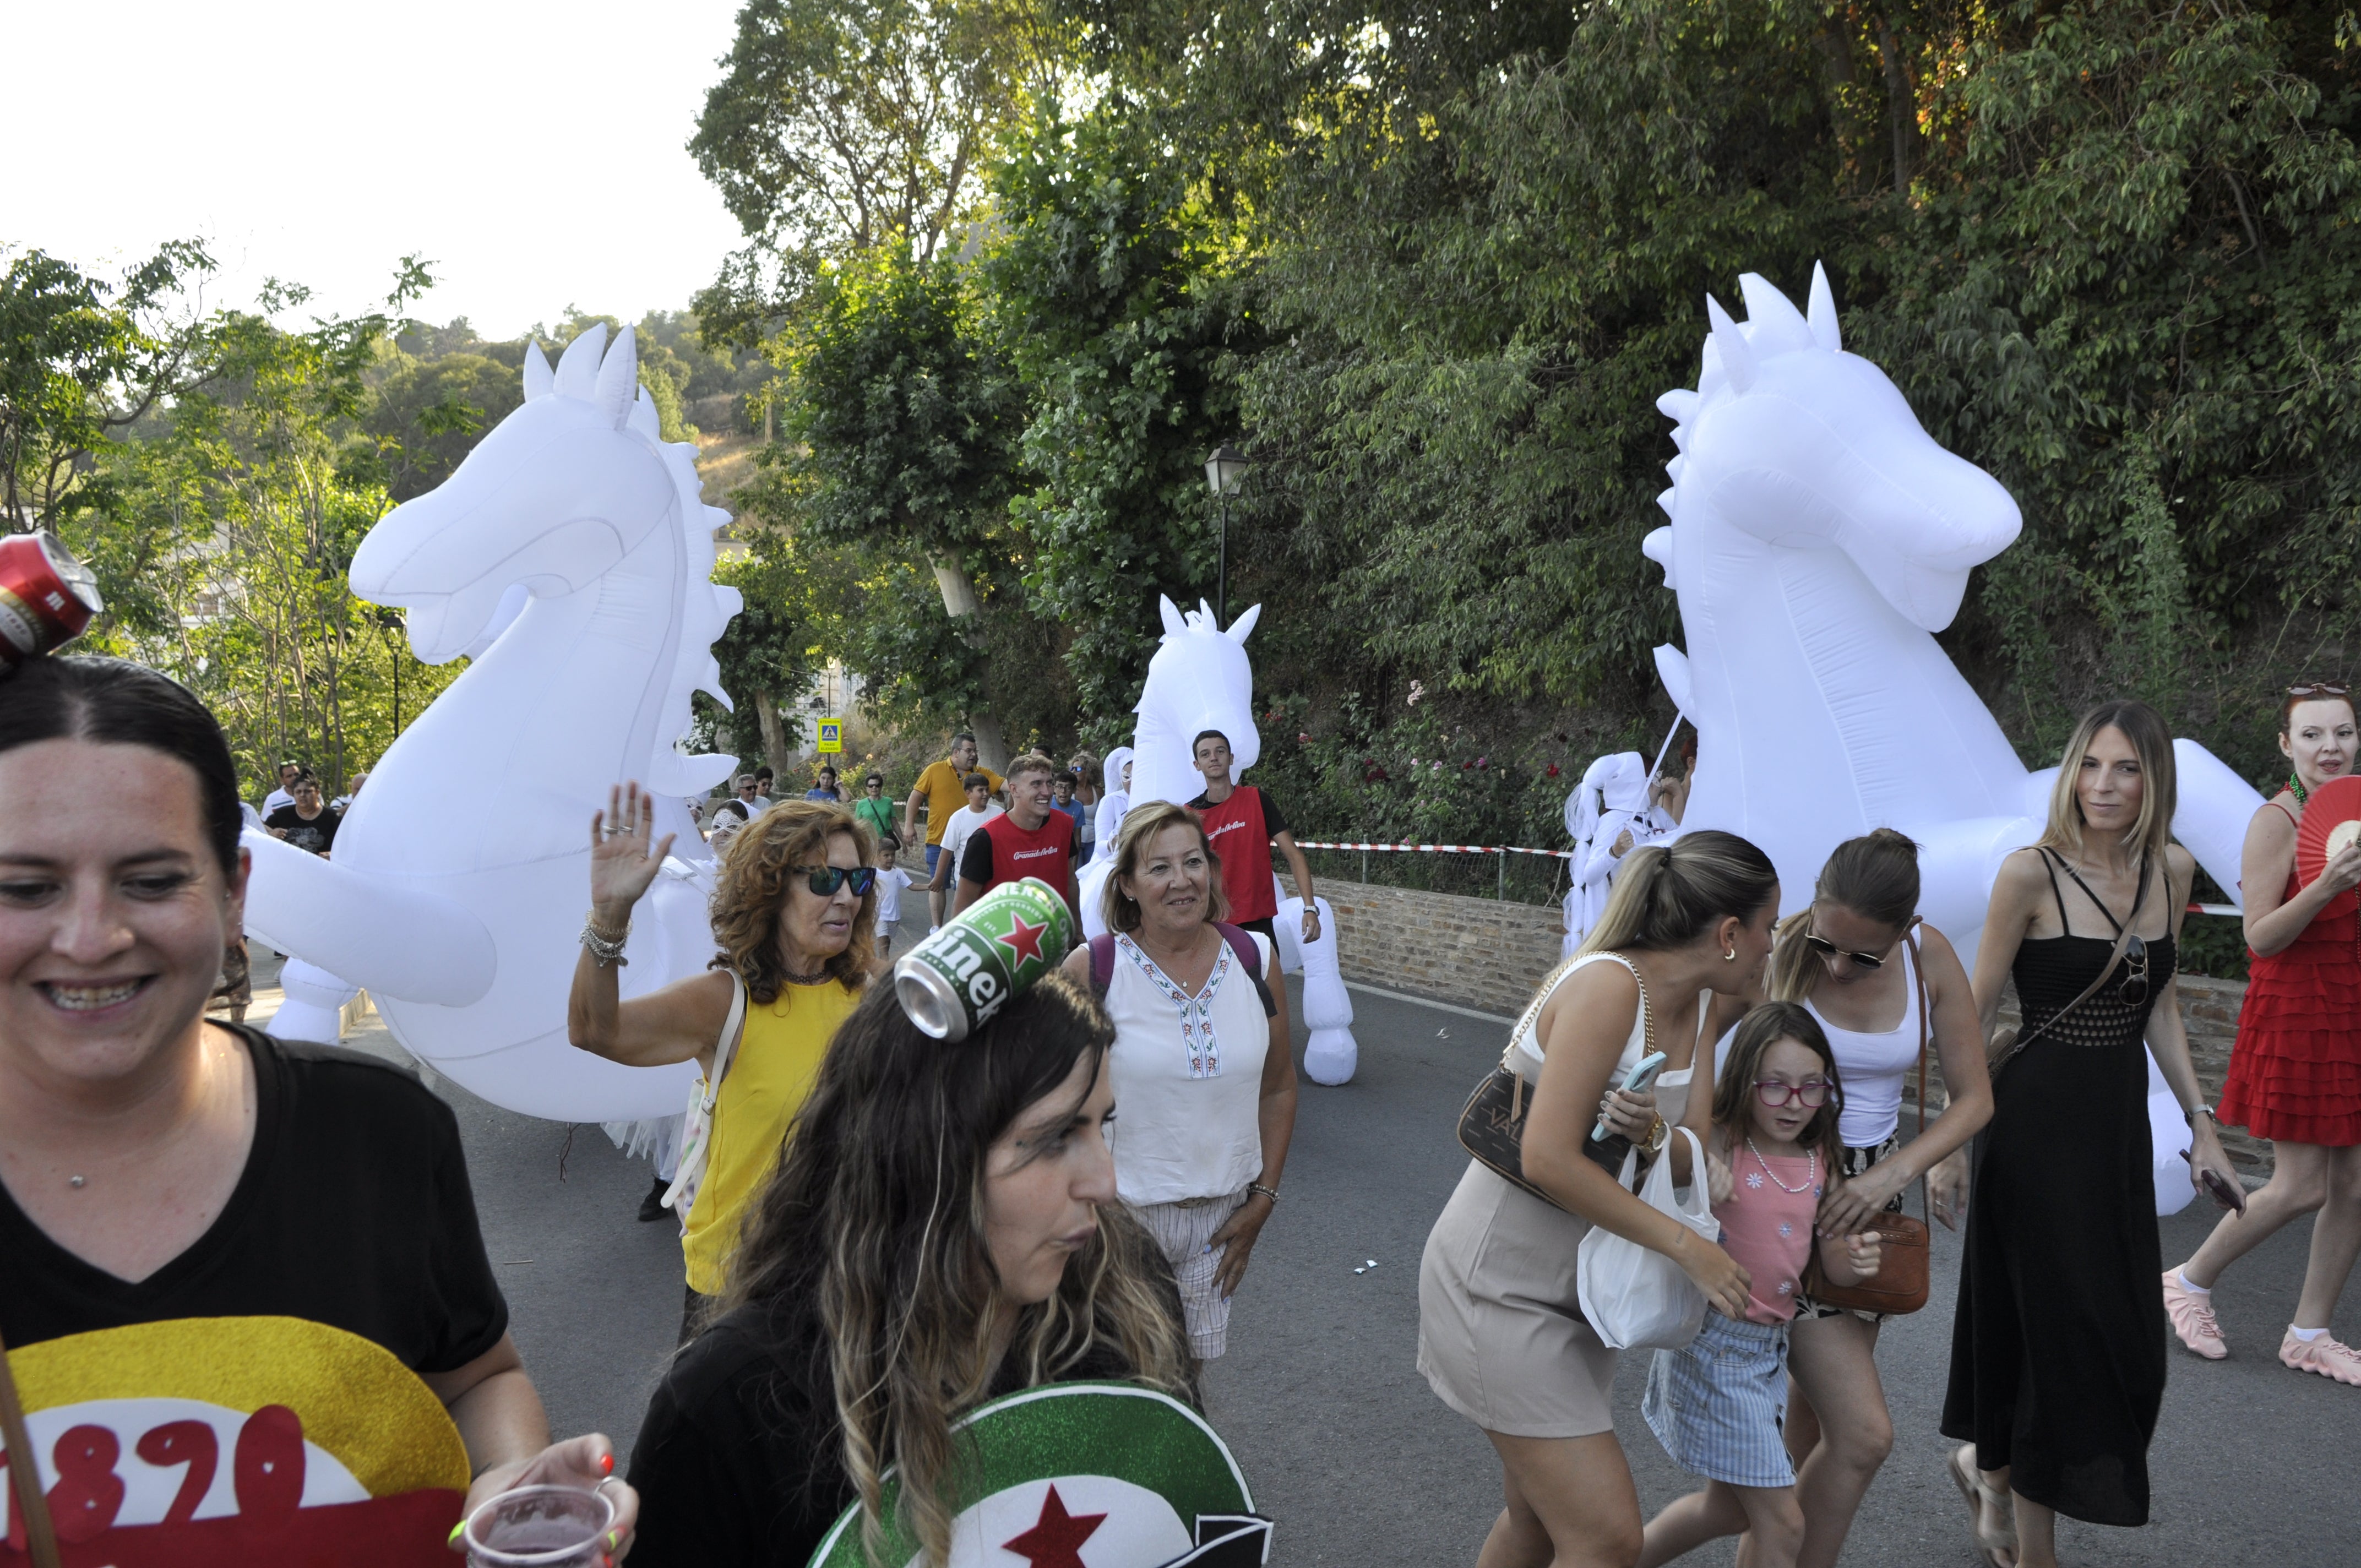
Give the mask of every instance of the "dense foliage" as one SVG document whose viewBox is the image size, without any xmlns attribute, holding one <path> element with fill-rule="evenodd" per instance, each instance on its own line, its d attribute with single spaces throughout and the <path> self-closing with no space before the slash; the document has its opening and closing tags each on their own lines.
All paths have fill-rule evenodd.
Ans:
<svg viewBox="0 0 2361 1568">
<path fill-rule="evenodd" d="M 1739 272 L 1760 271 L 1800 299 L 1815 259 L 1834 278 L 1849 346 L 1887 367 L 1935 436 L 1999 476 L 2024 508 L 2025 537 L 1979 575 L 1947 644 L 2031 761 L 2042 759 L 2090 699 L 2136 691 L 2258 781 L 2274 771 L 2271 690 L 2294 676 L 2342 673 L 2354 603 L 2361 189 L 2348 19 L 2318 6 L 2112 1 L 1857 9 L 1790 0 L 1634 0 L 1573 6 L 1278 0 L 1215 9 L 1171 0 L 1071 0 L 1073 104 L 1002 138 L 958 284 L 970 340 L 1012 369 L 1025 404 L 994 566 L 1021 577 L 1011 608 L 1062 654 L 1076 709 L 1049 734 L 1113 738 L 1147 647 L 1152 591 L 1206 591 L 1212 510 L 1190 472 L 1213 441 L 1245 431 L 1257 462 L 1234 522 L 1232 602 L 1268 601 L 1257 665 L 1274 722 L 1265 768 L 1290 777 L 1315 830 L 1549 842 L 1565 773 L 1607 745 L 1653 745 L 1669 716 L 1647 650 L 1679 634 L 1674 602 L 1639 552 L 1671 448 L 1656 397 L 1695 380 L 1708 291 L 1734 301 Z M 791 315 L 774 340 L 793 396 L 807 339 Z"/>
</svg>

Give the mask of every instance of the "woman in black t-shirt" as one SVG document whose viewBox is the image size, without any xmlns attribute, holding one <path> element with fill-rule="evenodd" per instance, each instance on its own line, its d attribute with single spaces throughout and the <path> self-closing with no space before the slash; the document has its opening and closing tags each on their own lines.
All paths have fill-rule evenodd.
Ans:
<svg viewBox="0 0 2361 1568">
<path fill-rule="evenodd" d="M 946 1560 L 952 1520 L 953 1420 L 987 1398 L 1054 1380 L 1133 1379 L 1193 1401 L 1195 1375 L 1170 1274 L 1143 1231 L 1118 1204 L 1104 1127 L 1114 1110 L 1105 1060 L 1114 1028 L 1086 989 L 1054 974 L 1008 1002 L 996 1016 L 957 1045 L 928 1038 L 903 1014 L 891 986 L 875 987 L 836 1035 L 737 1255 L 722 1314 L 680 1354 L 655 1394 L 632 1455 L 631 1478 L 643 1496 L 639 1564 L 804 1563 L 850 1504 L 862 1504 L 864 1535 L 877 1541 L 884 1471 L 898 1468 L 906 1519 L 930 1564 Z"/>
<path fill-rule="evenodd" d="M 160 675 L 113 659 L 39 658 L 0 683 L 0 1337 L 38 1445 L 39 1491 L 58 1535 L 92 1561 L 407 1562 L 437 1559 L 463 1509 L 511 1486 L 543 1481 L 603 1488 L 618 1508 L 617 1556 L 628 1543 L 637 1505 L 601 1435 L 551 1445 L 540 1400 L 523 1369 L 478 1229 L 454 1115 L 410 1075 L 370 1058 L 204 1019 L 226 942 L 240 930 L 247 870 L 234 766 L 219 728 L 195 697 Z"/>
</svg>

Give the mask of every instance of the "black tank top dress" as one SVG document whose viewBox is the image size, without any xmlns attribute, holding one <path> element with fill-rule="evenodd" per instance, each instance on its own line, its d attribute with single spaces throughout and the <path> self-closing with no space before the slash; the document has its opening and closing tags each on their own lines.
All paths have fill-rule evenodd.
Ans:
<svg viewBox="0 0 2361 1568">
<path fill-rule="evenodd" d="M 2158 993 L 2175 972 L 2176 946 L 2170 935 L 2146 942 L 2147 992 L 2136 1003 L 2121 996 L 2122 981 L 2140 969 L 2128 953 L 2103 986 L 2005 1063 L 1994 1083 L 1994 1116 L 1973 1142 L 1971 1192 L 1941 1432 L 1975 1444 L 1982 1469 L 2010 1468 L 2013 1491 L 2078 1520 L 2126 1528 L 2147 1524 L 2151 1501 L 2147 1457 L 2167 1381 L 2167 1324 L 2162 1304 L 2144 1033 Z M 2012 969 L 2027 1035 L 2080 994 L 2114 949 L 2114 939 L 2070 935 L 2022 943 Z M 2054 867 L 2049 873 L 2063 926 L 2066 910 Z"/>
</svg>

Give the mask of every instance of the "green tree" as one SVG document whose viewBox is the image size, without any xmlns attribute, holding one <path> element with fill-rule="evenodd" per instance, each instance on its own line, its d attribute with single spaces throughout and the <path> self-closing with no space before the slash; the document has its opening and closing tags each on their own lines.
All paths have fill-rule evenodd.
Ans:
<svg viewBox="0 0 2361 1568">
<path fill-rule="evenodd" d="M 1011 508 L 1028 548 L 1027 586 L 1034 612 L 1065 629 L 1067 669 L 1086 713 L 1114 717 L 1128 710 L 1152 650 L 1159 593 L 1188 600 L 1213 589 L 1218 543 L 1202 469 L 1208 451 L 1237 432 L 1235 388 L 1219 373 L 1224 357 L 1251 354 L 1257 344 L 1235 280 L 1234 236 L 1202 175 L 1160 142 L 1147 117 L 1113 102 L 1074 123 L 1038 120 L 993 172 L 1000 230 L 981 269 L 996 334 L 1026 394 L 1025 487 Z"/>
<path fill-rule="evenodd" d="M 55 526 L 78 511 L 104 504 L 106 480 L 96 477 L 98 459 L 118 449 L 129 430 L 159 405 L 202 378 L 203 327 L 185 305 L 185 291 L 214 269 L 201 244 L 186 241 L 169 244 L 112 284 L 38 250 L 25 251 L 0 271 L 0 514 L 8 531 Z"/>
</svg>

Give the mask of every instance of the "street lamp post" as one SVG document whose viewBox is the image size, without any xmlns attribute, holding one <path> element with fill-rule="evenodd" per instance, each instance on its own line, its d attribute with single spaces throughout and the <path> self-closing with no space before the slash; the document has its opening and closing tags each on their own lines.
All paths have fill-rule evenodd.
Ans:
<svg viewBox="0 0 2361 1568">
<path fill-rule="evenodd" d="M 379 626 L 390 634 L 393 685 L 392 722 L 393 734 L 397 739 L 401 732 L 401 704 L 400 675 L 401 663 L 401 644 L 406 634 L 405 622 L 400 611 L 390 609 L 379 609 L 376 617 Z"/>
<path fill-rule="evenodd" d="M 1217 624 L 1227 626 L 1226 587 L 1227 499 L 1238 488 L 1246 469 L 1251 465 L 1247 457 L 1225 444 L 1218 445 L 1203 463 L 1209 487 L 1220 501 L 1220 535 L 1215 609 Z"/>
</svg>

